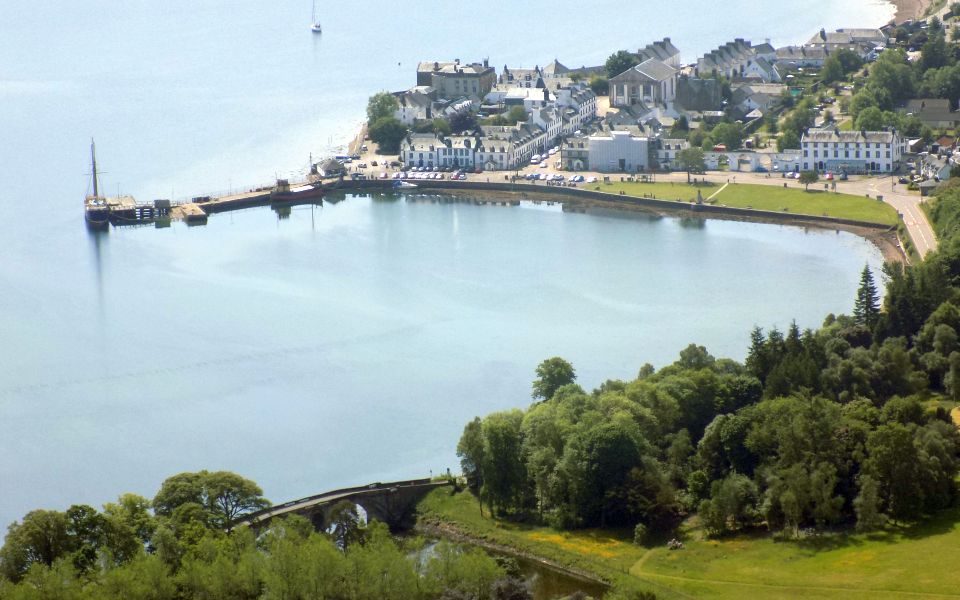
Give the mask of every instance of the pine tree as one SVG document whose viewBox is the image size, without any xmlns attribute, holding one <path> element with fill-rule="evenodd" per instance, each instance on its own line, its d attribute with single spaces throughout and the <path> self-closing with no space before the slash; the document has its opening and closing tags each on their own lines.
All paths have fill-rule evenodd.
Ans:
<svg viewBox="0 0 960 600">
<path fill-rule="evenodd" d="M 854 309 L 854 318 L 857 323 L 872 328 L 876 323 L 879 317 L 879 295 L 871 271 L 866 264 L 861 275 L 860 286 L 857 292 Z"/>
</svg>

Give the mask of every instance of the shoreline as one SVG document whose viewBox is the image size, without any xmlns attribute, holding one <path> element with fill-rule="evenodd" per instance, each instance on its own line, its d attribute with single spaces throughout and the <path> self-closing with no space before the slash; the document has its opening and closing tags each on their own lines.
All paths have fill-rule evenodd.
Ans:
<svg viewBox="0 0 960 600">
<path fill-rule="evenodd" d="M 483 548 L 494 552 L 527 560 L 572 578 L 603 586 L 609 590 L 611 582 L 604 579 L 599 575 L 586 570 L 565 565 L 556 561 L 543 557 L 523 549 L 490 541 L 481 537 L 469 534 L 452 522 L 439 519 L 433 519 L 426 521 L 421 517 L 412 530 L 418 534 L 442 538 Z"/>
<path fill-rule="evenodd" d="M 551 187 L 542 187 L 535 189 L 500 189 L 501 185 L 468 181 L 454 185 L 425 185 L 418 183 L 420 187 L 411 193 L 435 192 L 442 194 L 455 194 L 459 192 L 476 192 L 514 199 L 518 202 L 524 200 L 557 202 L 574 211 L 586 212 L 588 208 L 593 208 L 644 213 L 676 218 L 692 218 L 721 220 L 768 224 L 848 232 L 866 240 L 879 250 L 885 262 L 897 262 L 909 265 L 909 260 L 901 246 L 895 227 L 828 219 L 822 217 L 792 213 L 784 214 L 750 209 L 722 208 L 656 199 L 609 195 L 603 194 L 597 198 L 597 193 L 577 188 Z M 357 191 L 366 192 L 373 191 L 388 192 L 393 190 L 377 181 L 371 181 L 374 185 L 356 185 L 360 182 L 353 182 L 338 191 L 345 192 Z"/>
<path fill-rule="evenodd" d="M 932 3 L 932 0 L 887 0 L 894 6 L 896 10 L 893 21 L 896 25 L 908 20 L 918 20 L 922 18 Z"/>
</svg>

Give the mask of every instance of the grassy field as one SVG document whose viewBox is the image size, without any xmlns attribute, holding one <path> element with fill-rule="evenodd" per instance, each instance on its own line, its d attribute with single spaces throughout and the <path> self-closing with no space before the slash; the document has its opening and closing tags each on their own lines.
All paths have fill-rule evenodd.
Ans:
<svg viewBox="0 0 960 600">
<path fill-rule="evenodd" d="M 741 184 L 730 184 L 714 198 L 716 203 L 726 206 L 813 215 L 822 215 L 884 224 L 894 226 L 899 222 L 896 210 L 889 205 L 877 200 L 853 195 L 819 191 L 807 192 L 798 187 L 785 188 L 772 186 Z M 814 188 L 819 184 L 812 184 Z"/>
<path fill-rule="evenodd" d="M 704 540 L 695 526 L 687 527 L 684 550 L 669 551 L 661 543 L 648 549 L 630 544 L 624 532 L 593 530 L 564 533 L 545 528 L 504 523 L 480 516 L 476 500 L 466 492 L 452 496 L 446 489 L 432 493 L 421 505 L 423 515 L 453 522 L 473 535 L 515 547 L 600 574 L 619 583 L 653 591 L 663 598 L 838 599 L 960 598 L 960 509 L 953 509 L 919 525 L 890 528 L 882 533 L 867 535 L 830 534 L 800 541 L 776 541 L 766 534 L 745 535 L 719 540 Z"/>
<path fill-rule="evenodd" d="M 708 182 L 694 185 L 681 182 L 636 183 L 615 181 L 608 184 L 591 185 L 587 189 L 598 189 L 603 192 L 616 194 L 622 191 L 627 195 L 685 202 L 696 201 L 698 190 L 705 200 L 716 194 L 713 203 L 732 207 L 851 219 L 894 226 L 899 222 L 896 210 L 883 202 L 859 196 L 815 191 L 807 192 L 794 184 L 788 188 L 767 185 L 745 184 L 731 184 L 721 191 L 722 185 Z"/>
<path fill-rule="evenodd" d="M 588 186 L 588 189 L 598 189 L 602 192 L 616 194 L 623 191 L 626 195 L 640 197 L 652 197 L 663 200 L 689 202 L 697 200 L 697 193 L 699 189 L 704 199 L 720 189 L 719 185 L 710 183 L 700 184 L 695 186 L 677 182 L 639 183 L 613 181 L 609 184 L 597 184 Z"/>
</svg>

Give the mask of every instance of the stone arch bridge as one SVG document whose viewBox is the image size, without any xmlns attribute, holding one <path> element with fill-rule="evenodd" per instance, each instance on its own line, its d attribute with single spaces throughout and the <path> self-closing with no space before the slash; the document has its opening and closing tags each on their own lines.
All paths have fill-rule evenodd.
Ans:
<svg viewBox="0 0 960 600">
<path fill-rule="evenodd" d="M 436 481 L 427 478 L 387 483 L 378 482 L 356 487 L 335 490 L 269 507 L 265 509 L 244 515 L 237 524 L 259 528 L 265 526 L 274 518 L 295 514 L 309 519 L 317 530 L 325 529 L 329 523 L 328 516 L 331 509 L 341 501 L 348 501 L 362 508 L 366 513 L 368 519 L 376 519 L 385 523 L 392 529 L 402 529 L 412 524 L 414 507 L 426 494 L 436 488 L 453 485 L 450 480 Z"/>
</svg>

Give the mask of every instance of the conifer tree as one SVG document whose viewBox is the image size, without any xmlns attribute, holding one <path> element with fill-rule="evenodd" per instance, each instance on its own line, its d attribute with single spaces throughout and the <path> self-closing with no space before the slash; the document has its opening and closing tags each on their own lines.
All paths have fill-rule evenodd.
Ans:
<svg viewBox="0 0 960 600">
<path fill-rule="evenodd" d="M 876 323 L 879 317 L 879 295 L 871 271 L 866 264 L 861 275 L 860 286 L 857 292 L 854 309 L 854 318 L 857 323 L 872 328 Z"/>
</svg>

